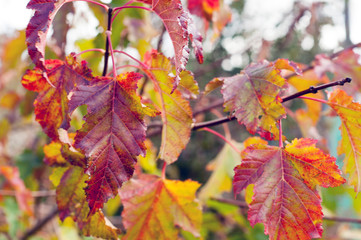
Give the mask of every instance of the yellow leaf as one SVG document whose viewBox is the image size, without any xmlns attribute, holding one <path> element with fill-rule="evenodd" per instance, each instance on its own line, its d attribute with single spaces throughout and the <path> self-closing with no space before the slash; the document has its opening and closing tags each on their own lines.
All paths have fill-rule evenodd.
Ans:
<svg viewBox="0 0 361 240">
<path fill-rule="evenodd" d="M 361 104 L 352 101 L 352 97 L 348 96 L 343 90 L 336 89 L 334 92 L 330 93 L 328 103 L 332 109 L 334 109 L 340 118 L 341 120 L 341 125 L 340 127 L 342 139 L 339 143 L 338 152 L 340 155 L 345 153 L 344 166 L 344 171 L 349 174 L 348 182 L 353 185 L 356 192 L 360 192 L 361 188 L 361 119 Z"/>
</svg>

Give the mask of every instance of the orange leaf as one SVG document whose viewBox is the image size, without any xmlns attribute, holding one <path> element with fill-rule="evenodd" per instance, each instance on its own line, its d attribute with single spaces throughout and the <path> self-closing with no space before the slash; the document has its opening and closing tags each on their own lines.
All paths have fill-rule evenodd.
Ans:
<svg viewBox="0 0 361 240">
<path fill-rule="evenodd" d="M 137 179 L 132 179 L 124 185 L 120 192 L 121 199 L 124 206 L 124 210 L 122 214 L 124 227 L 128 230 L 123 240 L 130 239 L 134 240 L 137 239 L 141 240 L 146 239 L 178 239 L 179 227 L 191 233 L 196 237 L 200 237 L 200 232 L 202 214 L 200 205 L 195 198 L 195 194 L 200 185 L 198 183 L 188 180 L 183 182 L 181 181 L 165 180 L 153 175 L 147 175 L 143 174 Z"/>
<path fill-rule="evenodd" d="M 50 85 L 44 77 L 41 68 L 36 68 L 33 70 L 27 70 L 22 79 L 23 86 L 29 90 L 39 92 L 39 94 L 35 102 L 34 101 L 36 119 L 40 124 L 47 135 L 54 140 L 59 138 L 58 132 L 58 128 L 68 129 L 70 126 L 70 120 L 68 112 L 68 95 L 74 87 L 80 84 L 88 84 L 88 80 L 92 78 L 91 72 L 87 67 L 85 62 L 80 63 L 76 62 L 74 55 L 70 55 L 65 62 L 58 60 L 49 60 L 45 61 L 47 74 L 48 78 L 55 88 Z"/>
</svg>

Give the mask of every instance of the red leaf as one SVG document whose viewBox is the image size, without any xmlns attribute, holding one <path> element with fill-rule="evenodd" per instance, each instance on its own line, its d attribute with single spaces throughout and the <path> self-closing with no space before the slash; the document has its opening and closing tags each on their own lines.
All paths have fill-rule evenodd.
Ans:
<svg viewBox="0 0 361 240">
<path fill-rule="evenodd" d="M 239 123 L 244 124 L 249 132 L 253 134 L 258 133 L 263 137 L 270 139 L 277 139 L 279 134 L 276 122 L 281 119 L 286 117 L 286 113 L 284 108 L 281 103 L 280 92 L 286 87 L 286 82 L 281 73 L 282 68 L 296 72 L 300 71 L 295 65 L 287 60 L 283 59 L 279 59 L 274 62 L 264 61 L 247 66 L 240 74 L 231 77 L 223 78 L 217 78 L 213 80 L 206 86 L 206 90 L 210 91 L 223 83 L 222 90 L 225 110 L 234 113 Z"/>
<path fill-rule="evenodd" d="M 192 45 L 195 49 L 196 58 L 201 64 L 203 61 L 202 46 L 201 44 L 202 40 L 202 36 L 198 32 L 195 27 L 187 11 L 183 9 L 182 5 L 180 0 L 152 0 L 152 10 L 160 17 L 164 24 L 164 25 L 168 32 L 173 44 L 175 55 L 176 77 L 176 81 L 174 82 L 173 91 L 178 86 L 180 79 L 179 75 L 183 69 L 184 70 L 189 58 L 188 38 L 192 41 Z M 150 4 L 151 1 L 138 0 L 138 1 Z"/>
<path fill-rule="evenodd" d="M 336 159 L 325 153 L 315 147 L 316 140 L 306 139 L 295 139 L 292 143 L 283 148 L 258 144 L 248 146 L 242 153 L 242 163 L 235 168 L 235 175 L 233 183 L 235 195 L 250 184 L 255 184 L 254 189 L 254 193 L 248 214 L 248 218 L 251 224 L 262 223 L 265 225 L 265 233 L 270 235 L 270 239 L 308 239 L 321 237 L 322 233 L 322 213 L 321 200 L 316 188 L 317 184 L 324 187 L 335 187 L 345 182 L 340 173 L 335 163 Z"/>
<path fill-rule="evenodd" d="M 92 78 L 91 72 L 86 65 L 86 62 L 78 63 L 73 55 L 70 55 L 65 62 L 58 60 L 48 60 L 44 63 L 48 78 L 55 87 L 50 86 L 43 75 L 43 71 L 39 68 L 35 68 L 34 70 L 27 70 L 22 79 L 23 86 L 29 90 L 39 92 L 39 94 L 35 102 L 34 101 L 36 119 L 40 124 L 47 135 L 53 139 L 58 139 L 58 128 L 68 129 L 70 120 L 68 113 L 68 95 L 75 86 L 81 84 L 87 84 L 88 80 Z"/>
<path fill-rule="evenodd" d="M 156 111 L 142 105 L 140 97 L 136 95 L 137 80 L 143 76 L 132 72 L 119 75 L 116 79 L 108 77 L 99 77 L 92 81 L 90 85 L 86 86 L 80 85 L 74 92 L 69 104 L 71 113 L 77 107 L 81 105 L 86 104 L 88 108 L 88 113 L 85 117 L 86 122 L 78 132 L 75 138 L 75 147 L 82 149 L 89 159 L 87 171 L 91 176 L 86 189 L 87 197 L 92 214 L 97 209 L 102 207 L 108 199 L 117 195 L 118 188 L 133 175 L 134 167 L 138 155 L 145 155 L 145 147 L 144 143 L 146 132 L 146 126 L 143 119 L 145 115 L 155 115 Z"/>
<path fill-rule="evenodd" d="M 46 70 L 45 65 L 45 53 L 46 39 L 48 31 L 56 13 L 60 9 L 62 5 L 70 0 L 32 0 L 28 3 L 27 8 L 35 10 L 35 13 L 30 20 L 28 25 L 26 29 L 26 41 L 28 48 L 28 52 L 30 57 L 37 67 L 42 70 Z"/>
</svg>

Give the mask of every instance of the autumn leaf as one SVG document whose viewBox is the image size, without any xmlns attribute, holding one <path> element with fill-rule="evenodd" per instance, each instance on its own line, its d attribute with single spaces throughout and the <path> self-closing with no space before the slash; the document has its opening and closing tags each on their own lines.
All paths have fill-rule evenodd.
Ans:
<svg viewBox="0 0 361 240">
<path fill-rule="evenodd" d="M 327 56 L 322 54 L 315 57 L 314 70 L 318 77 L 321 77 L 327 73 L 325 72 L 330 72 L 334 74 L 334 78 L 336 80 L 345 78 L 345 76 L 352 78 L 353 82 L 357 84 L 358 89 L 361 90 L 361 65 L 359 62 L 360 55 L 356 53 L 351 49 L 341 52 L 337 57 L 331 58 Z"/>
<path fill-rule="evenodd" d="M 31 193 L 26 187 L 23 181 L 20 177 L 19 171 L 18 168 L 10 166 L 0 166 L 0 175 L 4 176 L 6 180 L 10 183 L 11 188 L 15 190 L 15 196 L 20 209 L 26 213 L 27 214 L 31 216 L 33 215 L 33 202 L 34 200 L 31 194 Z"/>
<path fill-rule="evenodd" d="M 91 69 L 90 71 L 88 68 L 85 61 L 78 63 L 72 53 L 64 62 L 60 60 L 48 60 L 45 62 L 45 66 L 48 78 L 55 88 L 51 86 L 43 76 L 43 72 L 40 68 L 36 68 L 33 70 L 27 70 L 22 79 L 22 83 L 25 88 L 29 90 L 39 92 L 39 95 L 34 103 L 36 119 L 40 124 L 47 135 L 53 139 L 58 139 L 58 128 L 68 129 L 70 126 L 70 118 L 68 114 L 68 95 L 75 86 L 88 84 L 88 81 L 92 79 Z"/>
<path fill-rule="evenodd" d="M 270 235 L 270 239 L 308 239 L 322 237 L 322 228 L 321 224 L 323 215 L 321 204 L 321 199 L 316 189 L 316 186 L 329 187 L 335 187 L 345 182 L 340 173 L 335 163 L 336 159 L 324 153 L 319 149 L 315 147 L 317 140 L 307 139 L 295 139 L 283 149 L 283 148 L 261 144 L 256 144 L 248 146 L 242 153 L 242 163 L 235 168 L 235 176 L 233 181 L 234 191 L 236 195 L 250 184 L 255 184 L 254 189 L 254 193 L 251 204 L 249 206 L 248 218 L 251 224 L 262 223 L 265 225 L 265 233 Z"/>
<path fill-rule="evenodd" d="M 281 75 L 281 70 L 286 69 L 299 73 L 298 69 L 293 63 L 284 59 L 280 59 L 274 62 L 263 61 L 250 65 L 244 69 L 241 73 L 231 77 L 221 78 L 217 78 L 208 83 L 212 86 L 207 88 L 212 89 L 223 83 L 222 90 L 225 110 L 234 114 L 240 124 L 244 124 L 249 132 L 253 134 L 257 133 L 269 140 L 278 138 L 279 131 L 276 125 L 277 121 L 287 116 L 284 108 L 281 103 L 280 92 L 285 89 L 286 83 L 285 79 Z"/>
<path fill-rule="evenodd" d="M 56 191 L 56 199 L 59 212 L 59 216 L 62 221 L 67 217 L 71 217 L 77 224 L 82 234 L 86 236 L 92 236 L 107 239 L 118 239 L 117 235 L 120 234 L 120 230 L 109 224 L 101 210 L 97 209 L 94 214 L 88 217 L 90 210 L 87 202 L 85 193 L 83 189 L 86 185 L 86 180 L 88 179 L 88 175 L 84 173 L 83 168 L 72 166 L 64 170 L 60 168 L 55 170 L 51 177 L 52 182 L 57 186 Z"/>
<path fill-rule="evenodd" d="M 146 55 L 145 60 L 145 64 L 149 67 L 148 74 L 153 81 L 155 86 L 155 91 L 151 98 L 158 108 L 162 110 L 162 119 L 163 123 L 162 134 L 162 141 L 158 156 L 169 164 L 177 160 L 181 152 L 185 147 L 189 141 L 191 132 L 191 126 L 193 122 L 191 108 L 189 102 L 182 96 L 184 93 L 188 96 L 194 95 L 198 87 L 194 82 L 193 76 L 188 72 L 183 72 L 179 75 L 182 77 L 181 84 L 182 88 L 174 90 L 174 92 L 170 95 L 175 79 L 168 74 L 172 71 L 172 65 L 169 59 L 154 50 Z M 182 83 L 185 78 L 186 84 Z M 188 92 L 184 90 L 188 88 Z"/>
<path fill-rule="evenodd" d="M 136 95 L 137 81 L 143 76 L 137 73 L 131 72 L 119 75 L 115 78 L 107 77 L 98 77 L 93 80 L 90 85 L 79 85 L 74 91 L 69 104 L 69 109 L 72 113 L 78 106 L 86 104 L 88 113 L 85 117 L 85 123 L 80 130 L 77 131 L 74 146 L 84 151 L 85 155 L 89 158 L 87 171 L 90 175 L 90 179 L 85 190 L 92 214 L 97 209 L 102 207 L 104 202 L 117 195 L 118 188 L 133 175 L 134 167 L 137 155 L 145 156 L 145 147 L 144 143 L 146 132 L 146 126 L 144 120 L 145 115 L 153 116 L 158 112 L 147 107 L 141 103 L 140 97 Z"/>
<path fill-rule="evenodd" d="M 188 8 L 191 14 L 193 14 L 205 19 L 206 20 L 210 21 L 212 16 L 213 11 L 218 10 L 219 8 L 219 0 L 189 0 L 188 3 Z"/>
<path fill-rule="evenodd" d="M 63 167 L 69 164 L 80 167 L 85 168 L 86 166 L 86 159 L 85 155 L 73 147 L 75 133 L 71 133 L 69 134 L 65 131 L 60 131 L 60 141 L 58 140 L 53 141 L 43 147 L 44 155 L 44 162 L 51 166 L 59 166 Z"/>
<path fill-rule="evenodd" d="M 28 3 L 27 8 L 36 11 L 30 20 L 28 25 L 26 29 L 26 41 L 28 48 L 28 52 L 32 60 L 38 69 L 45 71 L 47 70 L 45 60 L 45 50 L 47 34 L 51 24 L 58 10 L 67 2 L 70 0 L 32 0 Z"/>
<path fill-rule="evenodd" d="M 340 140 L 338 150 L 338 154 L 345 154 L 344 165 L 345 174 L 349 174 L 349 183 L 354 186 L 356 192 L 361 192 L 361 140 L 360 136 L 361 122 L 361 104 L 353 101 L 352 97 L 347 95 L 343 90 L 337 89 L 330 93 L 328 97 L 329 98 L 328 103 L 331 108 L 336 111 L 341 120 L 341 125 L 340 127 L 342 139 Z"/>
<path fill-rule="evenodd" d="M 43 148 L 44 154 L 44 162 L 51 166 L 65 166 L 67 162 L 62 155 L 61 150 L 62 146 L 63 145 L 59 142 L 54 141 L 50 143 L 46 145 L 45 144 Z"/>
<path fill-rule="evenodd" d="M 135 240 L 136 239 L 178 239 L 179 228 L 191 233 L 196 237 L 200 237 L 200 231 L 202 215 L 200 205 L 195 198 L 195 194 L 200 185 L 196 182 L 190 181 L 178 181 L 162 179 L 156 176 L 143 174 L 136 179 L 132 179 L 124 185 L 120 192 L 120 196 L 125 209 L 122 214 L 123 219 L 123 223 L 127 231 L 124 240 L 129 239 Z"/>
<path fill-rule="evenodd" d="M 189 58 L 189 54 L 188 41 L 190 39 L 195 50 L 197 60 L 201 63 L 203 62 L 202 45 L 202 36 L 198 33 L 188 12 L 183 8 L 180 0 L 137 0 L 148 4 L 152 3 L 152 9 L 161 19 L 171 39 L 173 46 L 175 54 L 175 58 L 176 76 L 175 80 L 173 84 L 173 90 L 177 87 L 180 81 L 180 73 L 184 70 Z"/>
</svg>

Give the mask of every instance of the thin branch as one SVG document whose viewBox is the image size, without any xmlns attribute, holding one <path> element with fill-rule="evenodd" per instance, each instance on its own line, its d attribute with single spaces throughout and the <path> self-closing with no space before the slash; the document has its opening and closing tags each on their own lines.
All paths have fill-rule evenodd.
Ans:
<svg viewBox="0 0 361 240">
<path fill-rule="evenodd" d="M 329 221 L 341 222 L 352 223 L 356 223 L 361 224 L 361 219 L 346 218 L 340 217 L 336 217 L 324 216 L 323 219 Z"/>
<path fill-rule="evenodd" d="M 303 95 L 311 93 L 315 93 L 320 90 L 323 89 L 334 86 L 339 85 L 343 85 L 346 83 L 352 82 L 350 78 L 344 78 L 346 79 L 325 84 L 315 87 L 311 86 L 311 87 L 307 89 L 289 96 L 282 98 L 282 102 L 288 101 L 302 96 Z M 227 122 L 235 120 L 236 118 L 235 116 L 231 116 L 229 117 L 225 117 L 209 121 L 199 123 L 195 123 L 192 128 L 192 130 L 197 130 L 205 127 L 209 127 L 218 125 Z M 310 99 L 308 100 L 312 100 L 314 99 Z"/>
<path fill-rule="evenodd" d="M 33 235 L 37 232 L 42 228 L 55 217 L 58 213 L 59 212 L 57 208 L 55 208 L 50 212 L 49 212 L 47 216 L 46 216 L 42 219 L 37 222 L 32 228 L 25 232 L 25 233 L 22 237 L 18 238 L 21 240 L 25 240 L 29 239 L 29 237 Z"/>
<path fill-rule="evenodd" d="M 344 17 L 345 23 L 344 21 L 345 31 L 345 36 L 346 34 L 345 41 L 345 45 L 348 46 L 352 44 L 352 42 L 350 38 L 350 17 L 349 4 L 349 0 L 344 0 Z"/>
<path fill-rule="evenodd" d="M 282 98 L 282 102 L 285 102 L 299 97 L 307 94 L 311 93 L 315 94 L 316 93 L 320 90 L 334 86 L 341 85 L 339 86 L 343 86 L 345 83 L 349 83 L 353 80 L 350 78 L 344 78 L 346 79 L 342 79 L 342 80 L 329 83 L 320 85 L 316 87 L 312 86 L 305 90 L 301 91 L 289 96 Z"/>
<path fill-rule="evenodd" d="M 192 129 L 193 131 L 206 127 L 210 127 L 214 126 L 227 122 L 232 121 L 236 119 L 236 117 L 235 116 L 227 117 L 229 116 L 217 119 L 204 122 L 196 123 L 193 125 Z"/>
<path fill-rule="evenodd" d="M 241 208 L 248 208 L 248 204 L 246 202 L 232 199 L 228 199 L 212 197 L 211 200 L 214 200 L 220 202 L 229 204 L 240 207 Z M 329 221 L 343 222 L 350 223 L 356 223 L 361 224 L 361 219 L 357 219 L 349 218 L 338 217 L 324 216 L 323 219 Z"/>
<path fill-rule="evenodd" d="M 34 197 L 44 197 L 55 196 L 56 194 L 55 190 L 45 190 L 43 191 L 32 191 L 30 192 L 33 198 Z M 16 196 L 16 193 L 18 192 L 11 190 L 0 190 L 0 196 Z"/>
<path fill-rule="evenodd" d="M 110 40 L 107 35 L 106 40 L 105 52 L 104 59 L 104 66 L 102 76 L 106 76 L 107 72 L 109 56 L 109 50 Z M 109 8 L 108 11 L 108 20 L 107 31 L 111 31 L 111 28 L 113 8 Z"/>
<path fill-rule="evenodd" d="M 117 71 L 115 62 L 114 53 L 112 46 L 111 39 L 111 31 L 107 30 L 106 33 L 109 44 L 110 52 L 112 60 L 113 70 L 113 76 L 116 77 L 117 75 Z"/>
</svg>

